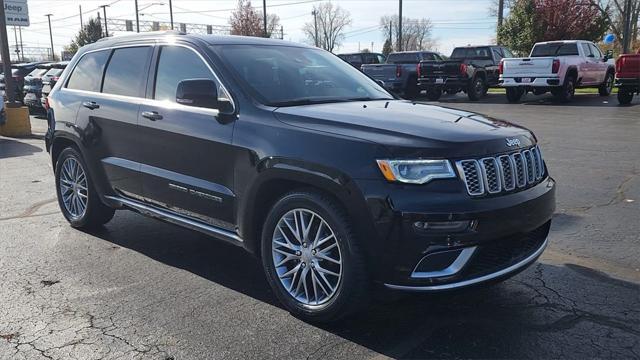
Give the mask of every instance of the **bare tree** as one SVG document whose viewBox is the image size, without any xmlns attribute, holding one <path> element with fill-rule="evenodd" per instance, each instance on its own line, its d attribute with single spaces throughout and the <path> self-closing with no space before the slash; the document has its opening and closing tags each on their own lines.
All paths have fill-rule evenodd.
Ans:
<svg viewBox="0 0 640 360">
<path fill-rule="evenodd" d="M 322 48 L 331 52 L 342 44 L 346 35 L 344 33 L 346 28 L 351 25 L 352 21 L 349 12 L 341 7 L 330 2 L 327 2 L 314 6 L 314 10 L 316 19 L 306 23 L 302 29 L 309 42 L 313 44 L 317 44 Z M 317 24 L 317 32 L 318 40 L 316 38 L 316 22 Z"/>
<path fill-rule="evenodd" d="M 238 0 L 238 7 L 232 14 L 229 20 L 232 35 L 237 35 L 261 37 L 263 36 L 263 13 L 253 8 L 250 0 Z M 267 37 L 271 37 L 278 29 L 280 27 L 279 18 L 276 14 L 269 14 L 267 21 Z"/>
<path fill-rule="evenodd" d="M 406 51 L 423 50 L 432 49 L 437 45 L 436 41 L 432 38 L 432 31 L 433 25 L 428 18 L 414 19 L 403 17 L 402 35 L 402 49 Z M 391 36 L 391 42 L 397 39 L 399 17 L 395 15 L 393 16 L 383 16 L 380 21 L 380 28 L 385 39 L 389 40 L 389 36 Z M 396 50 L 398 47 L 396 43 Z"/>
<path fill-rule="evenodd" d="M 626 12 L 625 5 L 627 0 L 589 0 L 591 5 L 597 7 L 610 24 L 610 29 L 617 38 L 617 42 L 622 43 L 624 39 L 625 16 Z M 639 34 L 640 35 L 639 23 L 640 17 L 640 0 L 631 0 L 631 30 L 630 35 L 631 39 L 630 44 L 632 47 L 637 46 L 640 42 Z"/>
</svg>

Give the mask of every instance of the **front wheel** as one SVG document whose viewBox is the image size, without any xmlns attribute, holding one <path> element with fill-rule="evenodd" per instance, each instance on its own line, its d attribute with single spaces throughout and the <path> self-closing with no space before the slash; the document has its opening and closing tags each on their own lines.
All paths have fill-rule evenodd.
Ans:
<svg viewBox="0 0 640 360">
<path fill-rule="evenodd" d="M 614 75 L 612 72 L 608 72 L 603 83 L 599 88 L 599 95 L 602 96 L 608 96 L 612 93 L 614 82 Z"/>
<path fill-rule="evenodd" d="M 618 89 L 618 92 L 617 96 L 619 104 L 623 105 L 627 105 L 630 104 L 634 96 L 634 91 L 632 90 L 626 89 L 622 87 Z"/>
<path fill-rule="evenodd" d="M 266 219 L 262 234 L 262 260 L 267 279 L 279 300 L 293 314 L 307 321 L 320 322 L 335 321 L 365 306 L 368 283 L 363 259 L 348 217 L 335 200 L 314 191 L 295 191 L 284 196 L 273 206 Z"/>
<path fill-rule="evenodd" d="M 69 147 L 63 150 L 58 157 L 55 170 L 55 177 L 56 189 L 58 201 L 61 211 L 72 227 L 81 228 L 92 228 L 100 226 L 108 222 L 113 218 L 115 210 L 103 204 L 100 199 L 92 183 L 85 164 L 80 153 L 75 148 Z"/>
</svg>

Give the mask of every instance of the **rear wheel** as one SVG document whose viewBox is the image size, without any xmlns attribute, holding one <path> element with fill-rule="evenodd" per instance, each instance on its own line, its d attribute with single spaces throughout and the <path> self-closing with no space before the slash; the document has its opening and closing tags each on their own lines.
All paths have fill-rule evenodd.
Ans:
<svg viewBox="0 0 640 360">
<path fill-rule="evenodd" d="M 572 75 L 566 78 L 566 79 L 562 87 L 551 91 L 558 101 L 563 102 L 568 102 L 572 100 L 574 96 L 575 92 L 575 79 Z"/>
<path fill-rule="evenodd" d="M 427 89 L 426 93 L 428 100 L 435 101 L 439 100 L 442 95 L 442 89 L 438 87 L 433 87 Z"/>
<path fill-rule="evenodd" d="M 617 96 L 619 104 L 624 105 L 630 104 L 634 96 L 634 91 L 630 89 L 627 89 L 622 87 L 618 89 L 618 93 Z"/>
<path fill-rule="evenodd" d="M 296 191 L 286 195 L 277 202 L 268 214 L 262 233 L 262 262 L 268 280 L 277 297 L 291 313 L 305 320 L 322 322 L 335 321 L 365 306 L 368 283 L 363 259 L 347 216 L 340 206 L 334 200 L 313 191 Z"/>
<path fill-rule="evenodd" d="M 599 88 L 599 95 L 602 96 L 608 96 L 612 93 L 614 82 L 614 75 L 612 72 L 608 72 L 603 83 Z"/>
<path fill-rule="evenodd" d="M 470 100 L 475 101 L 479 100 L 483 95 L 485 92 L 486 85 L 484 80 L 481 76 L 477 76 L 472 79 L 472 80 L 467 91 L 468 97 Z"/>
<path fill-rule="evenodd" d="M 113 218 L 115 210 L 103 204 L 100 199 L 92 183 L 85 164 L 80 153 L 75 148 L 69 147 L 63 150 L 58 157 L 56 164 L 55 174 L 56 190 L 60 208 L 64 216 L 73 227 L 82 228 L 91 228 L 100 226 L 108 222 Z"/>
<path fill-rule="evenodd" d="M 518 103 L 524 94 L 524 90 L 520 88 L 516 87 L 510 87 L 506 88 L 506 93 L 507 99 L 509 103 Z"/>
</svg>

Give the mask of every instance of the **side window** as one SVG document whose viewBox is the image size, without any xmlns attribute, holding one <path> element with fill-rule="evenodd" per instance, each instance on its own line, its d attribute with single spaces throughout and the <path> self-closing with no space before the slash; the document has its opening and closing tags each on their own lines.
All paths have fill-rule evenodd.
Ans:
<svg viewBox="0 0 640 360">
<path fill-rule="evenodd" d="M 363 54 L 363 64 L 374 64 L 376 63 L 376 59 L 375 55 L 371 54 Z"/>
<path fill-rule="evenodd" d="M 492 49 L 494 58 L 496 62 L 498 62 L 504 57 L 500 49 L 501 48 L 494 48 Z"/>
<path fill-rule="evenodd" d="M 430 53 L 423 53 L 423 60 L 436 60 L 435 55 L 436 54 Z"/>
<path fill-rule="evenodd" d="M 581 46 L 584 53 L 584 56 L 589 57 L 589 55 L 592 55 L 591 49 L 587 43 L 581 43 Z"/>
<path fill-rule="evenodd" d="M 102 79 L 104 68 L 109 56 L 110 50 L 104 50 L 86 54 L 81 58 L 71 74 L 66 88 L 87 91 L 99 92 L 101 87 Z"/>
<path fill-rule="evenodd" d="M 380 63 L 380 64 L 385 63 L 386 60 L 384 56 L 382 55 L 376 55 L 377 59 L 378 59 L 377 62 Z"/>
<path fill-rule="evenodd" d="M 200 57 L 193 51 L 187 48 L 176 46 L 162 46 L 156 72 L 154 98 L 158 100 L 175 102 L 177 86 L 180 81 L 187 79 L 210 79 L 215 81 L 214 76 Z"/>
<path fill-rule="evenodd" d="M 590 49 L 591 47 L 591 52 L 593 53 L 595 57 L 599 59 L 603 57 L 602 53 L 599 49 L 598 47 L 593 44 L 589 44 Z"/>
<path fill-rule="evenodd" d="M 503 53 L 505 58 L 514 58 L 514 56 L 509 49 L 505 48 L 502 48 Z"/>
<path fill-rule="evenodd" d="M 143 96 L 147 78 L 148 64 L 151 54 L 152 48 L 148 46 L 144 47 L 133 47 L 116 49 L 110 59 L 107 68 L 105 75 L 102 92 L 111 94 L 127 96 L 141 97 Z"/>
</svg>

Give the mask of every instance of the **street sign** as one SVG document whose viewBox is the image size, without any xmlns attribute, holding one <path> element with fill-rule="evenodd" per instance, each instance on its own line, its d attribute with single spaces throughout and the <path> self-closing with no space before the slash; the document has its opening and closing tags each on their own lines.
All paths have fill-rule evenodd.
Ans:
<svg viewBox="0 0 640 360">
<path fill-rule="evenodd" d="M 6 25 L 17 26 L 30 26 L 28 10 L 27 0 L 5 0 L 4 3 L 5 11 Z"/>
</svg>

